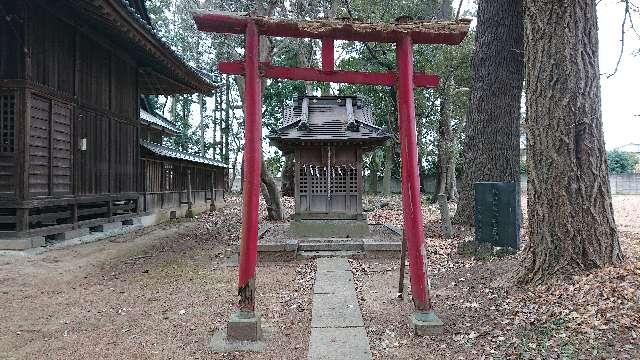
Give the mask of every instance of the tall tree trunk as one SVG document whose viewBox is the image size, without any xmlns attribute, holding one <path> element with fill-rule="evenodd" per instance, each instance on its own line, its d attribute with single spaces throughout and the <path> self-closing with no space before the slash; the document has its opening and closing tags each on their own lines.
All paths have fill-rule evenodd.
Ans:
<svg viewBox="0 0 640 360">
<path fill-rule="evenodd" d="M 459 190 L 459 202 L 454 221 L 463 224 L 473 224 L 474 199 L 473 183 L 483 181 L 502 181 L 515 182 L 519 181 L 519 130 L 520 108 L 524 70 L 522 53 L 523 45 L 523 25 L 522 0 L 478 1 L 478 22 L 472 70 L 473 70 L 469 120 L 465 125 L 465 136 L 463 148 L 463 161 L 464 167 Z"/>
<path fill-rule="evenodd" d="M 285 161 L 284 166 L 282 172 L 282 185 L 281 187 L 282 195 L 292 197 L 294 196 L 295 184 L 295 175 L 294 158 L 293 154 L 285 155 Z"/>
<path fill-rule="evenodd" d="M 228 163 L 230 159 L 229 150 L 230 152 L 230 145 L 229 140 L 231 132 L 230 113 L 231 102 L 230 99 L 230 85 L 229 76 L 225 74 L 225 106 L 224 129 L 223 134 L 224 134 L 223 157 L 223 162 Z"/>
<path fill-rule="evenodd" d="M 205 138 L 205 120 L 204 122 L 205 117 L 206 107 L 204 96 L 202 94 L 198 94 L 198 99 L 200 115 L 200 155 L 204 157 L 206 155 Z M 213 138 L 215 143 L 215 129 Z M 215 119 L 214 121 L 214 130 L 215 128 Z M 213 155 L 215 158 L 215 150 Z"/>
<path fill-rule="evenodd" d="M 436 184 L 436 188 L 437 194 L 446 194 L 448 189 L 450 189 L 450 176 L 451 150 L 453 146 L 452 141 L 450 110 L 451 85 L 449 80 L 446 80 L 444 85 L 440 93 L 440 103 L 438 127 L 438 142 L 437 146 L 438 152 L 438 162 Z"/>
<path fill-rule="evenodd" d="M 395 143 L 394 139 L 390 139 L 384 148 L 385 154 L 383 174 L 383 194 L 387 195 L 391 195 L 391 181 L 393 162 L 395 147 Z M 391 130 L 391 115 L 387 113 L 387 127 L 390 132 Z"/>
<path fill-rule="evenodd" d="M 528 187 L 529 241 L 525 250 L 526 255 L 524 281 L 538 282 L 554 274 L 569 274 L 577 270 L 591 269 L 620 263 L 623 259 L 613 215 L 607 169 L 607 160 L 602 130 L 596 4 L 595 0 L 580 0 L 545 2 L 526 0 L 526 101 L 527 111 L 525 125 L 528 137 L 527 159 L 528 175 Z"/>
<path fill-rule="evenodd" d="M 262 193 L 266 204 L 268 219 L 278 221 L 283 219 L 283 213 L 281 203 L 281 195 L 272 175 L 266 166 L 264 159 L 262 159 L 261 166 L 261 175 Z"/>
</svg>

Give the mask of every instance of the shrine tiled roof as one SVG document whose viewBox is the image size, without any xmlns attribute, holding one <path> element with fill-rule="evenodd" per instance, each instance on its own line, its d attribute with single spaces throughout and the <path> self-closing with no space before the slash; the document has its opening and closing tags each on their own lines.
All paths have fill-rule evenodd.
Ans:
<svg viewBox="0 0 640 360">
<path fill-rule="evenodd" d="M 320 143 L 324 142 L 339 143 L 362 143 L 375 146 L 384 144 L 391 136 L 384 129 L 374 125 L 371 108 L 362 104 L 358 97 L 340 96 L 322 97 L 306 96 L 295 99 L 293 105 L 286 108 L 283 115 L 283 126 L 268 135 L 272 143 L 281 148 L 285 148 L 295 143 Z"/>
<path fill-rule="evenodd" d="M 159 156 L 188 161 L 210 165 L 221 167 L 229 167 L 222 162 L 209 158 L 197 155 L 192 154 L 161 145 L 146 141 L 140 141 L 143 148 L 152 153 Z"/>
<path fill-rule="evenodd" d="M 140 109 L 140 115 L 139 113 L 141 124 L 145 125 L 160 129 L 169 134 L 175 135 L 181 132 L 177 125 L 169 120 L 158 114 L 148 112 L 143 109 Z"/>
</svg>

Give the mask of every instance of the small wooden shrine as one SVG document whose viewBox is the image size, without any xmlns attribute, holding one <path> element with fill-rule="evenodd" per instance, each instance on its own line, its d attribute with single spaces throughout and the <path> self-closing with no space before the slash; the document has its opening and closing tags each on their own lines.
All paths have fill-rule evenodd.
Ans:
<svg viewBox="0 0 640 360">
<path fill-rule="evenodd" d="M 371 108 L 363 105 L 362 99 L 352 96 L 304 96 L 294 99 L 293 105 L 285 109 L 283 117 L 283 126 L 268 136 L 271 142 L 285 154 L 294 154 L 295 174 L 295 212 L 291 228 L 296 235 L 313 237 L 317 236 L 360 237 L 368 234 L 368 228 L 362 206 L 363 181 L 362 174 L 362 155 L 384 144 L 390 136 L 381 128 L 374 125 Z"/>
</svg>

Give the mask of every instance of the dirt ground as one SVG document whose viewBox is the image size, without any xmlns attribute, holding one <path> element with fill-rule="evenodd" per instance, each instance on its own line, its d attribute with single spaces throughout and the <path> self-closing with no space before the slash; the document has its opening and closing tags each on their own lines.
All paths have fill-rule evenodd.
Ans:
<svg viewBox="0 0 640 360">
<path fill-rule="evenodd" d="M 169 224 L 98 242 L 45 253 L 37 256 L 1 256 L 0 262 L 0 359 L 240 359 L 247 355 L 237 354 L 213 354 L 207 351 L 208 341 L 212 334 L 223 327 L 236 302 L 237 268 L 226 266 L 224 252 L 237 236 L 239 229 L 238 199 L 233 199 L 230 207 L 216 214 L 191 223 Z M 258 267 L 258 306 L 265 328 L 276 329 L 268 340 L 268 348 L 260 359 L 303 358 L 307 351 L 311 308 L 311 291 L 314 267 L 312 262 L 266 262 Z"/>
<path fill-rule="evenodd" d="M 0 256 L 0 359 L 305 359 L 308 345 L 314 263 L 305 261 L 260 263 L 258 271 L 258 307 L 266 327 L 273 329 L 266 352 L 261 354 L 212 354 L 206 348 L 212 333 L 223 328 L 227 318 L 234 309 L 237 269 L 226 264 L 225 253 L 237 240 L 240 227 L 240 203 L 238 197 L 230 197 L 228 206 L 219 212 L 203 215 L 197 221 L 167 224 L 97 242 L 31 256 Z M 440 238 L 437 207 L 424 204 L 423 211 L 426 221 L 427 246 L 434 305 L 445 326 L 441 335 L 421 338 L 410 336 L 406 318 L 413 308 L 410 303 L 397 299 L 398 259 L 351 260 L 372 351 L 376 359 L 539 359 L 640 359 L 640 198 L 615 196 L 614 206 L 627 261 L 624 267 L 606 269 L 541 286 L 524 288 L 513 284 L 513 275 L 519 268 L 519 255 L 479 260 L 458 255 L 458 244 L 471 237 L 469 230 L 459 229 L 457 239 L 447 240 Z M 371 222 L 400 224 L 402 215 L 399 197 L 367 197 L 365 203 Z M 292 202 L 286 198 L 287 213 L 291 212 Z"/>
<path fill-rule="evenodd" d="M 610 268 L 557 281 L 541 286 L 523 287 L 516 284 L 515 275 L 519 270 L 521 254 L 479 260 L 462 256 L 458 252 L 459 244 L 473 237 L 470 231 L 458 228 L 456 240 L 445 240 L 440 237 L 437 208 L 433 206 L 423 206 L 426 228 L 430 278 L 435 311 L 445 324 L 441 335 L 420 338 L 411 336 L 406 317 L 412 310 L 412 303 L 397 299 L 399 270 L 397 260 L 352 261 L 360 303 L 372 350 L 375 359 L 640 359 L 640 196 L 614 196 L 614 209 L 623 249 L 627 257 L 626 263 L 621 268 Z M 399 221 L 401 215 L 399 199 L 369 198 L 370 207 L 374 208 L 383 201 L 392 204 L 373 212 L 369 217 L 385 221 Z"/>
</svg>

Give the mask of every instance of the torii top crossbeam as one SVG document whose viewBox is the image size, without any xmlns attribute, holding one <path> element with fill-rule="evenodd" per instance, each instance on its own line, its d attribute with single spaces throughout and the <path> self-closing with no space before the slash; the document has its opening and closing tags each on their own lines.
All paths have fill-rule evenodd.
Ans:
<svg viewBox="0 0 640 360">
<path fill-rule="evenodd" d="M 325 19 L 321 20 L 303 20 L 281 19 L 251 15 L 247 13 L 209 12 L 194 12 L 194 18 L 199 31 L 210 32 L 244 34 L 248 23 L 253 21 L 261 35 L 277 37 L 312 38 L 318 39 L 329 38 L 337 40 L 343 40 L 369 42 L 395 43 L 402 37 L 409 35 L 413 44 L 435 44 L 458 45 L 466 37 L 471 21 L 470 19 L 461 19 L 457 21 L 414 21 L 408 20 L 394 24 L 361 22 L 353 20 L 346 21 Z"/>
<path fill-rule="evenodd" d="M 433 321 L 435 315 L 432 311 L 426 274 L 423 220 L 420 201 L 414 87 L 437 87 L 440 80 L 437 75 L 414 73 L 412 44 L 459 44 L 468 33 L 470 20 L 449 21 L 441 22 L 400 20 L 393 24 L 335 20 L 301 20 L 277 19 L 247 14 L 228 13 L 196 12 L 193 16 L 199 30 L 207 32 L 245 34 L 245 57 L 243 61 L 219 63 L 220 73 L 241 75 L 245 77 L 244 98 L 245 124 L 243 206 L 243 220 L 240 244 L 238 292 L 240 296 L 240 311 L 245 314 L 254 314 L 255 277 L 257 254 L 261 160 L 262 125 L 261 121 L 262 107 L 260 77 L 313 81 L 395 86 L 397 90 L 401 162 L 404 234 L 406 240 L 413 300 L 417 311 L 414 316 L 421 321 Z M 334 40 L 396 43 L 396 71 L 374 73 L 357 71 L 334 70 Z M 266 36 L 322 39 L 322 69 L 273 66 L 259 61 L 261 35 Z"/>
</svg>

